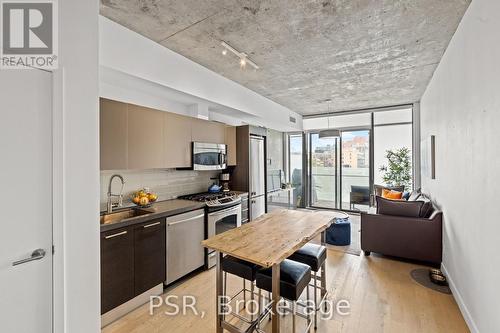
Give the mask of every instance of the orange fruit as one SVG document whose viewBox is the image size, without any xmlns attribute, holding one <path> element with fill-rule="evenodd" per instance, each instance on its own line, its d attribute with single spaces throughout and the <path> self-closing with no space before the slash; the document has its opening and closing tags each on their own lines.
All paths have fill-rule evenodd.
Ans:
<svg viewBox="0 0 500 333">
<path fill-rule="evenodd" d="M 135 204 L 139 204 L 140 202 L 140 198 L 138 196 L 134 196 L 133 201 Z"/>
<path fill-rule="evenodd" d="M 140 197 L 139 204 L 142 206 L 148 205 L 149 204 L 149 200 L 148 197 L 144 196 L 142 197 Z"/>
</svg>

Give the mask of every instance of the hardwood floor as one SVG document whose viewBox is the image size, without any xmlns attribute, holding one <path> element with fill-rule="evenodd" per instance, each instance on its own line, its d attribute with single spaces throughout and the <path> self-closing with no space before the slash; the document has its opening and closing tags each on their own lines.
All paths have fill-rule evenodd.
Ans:
<svg viewBox="0 0 500 333">
<path fill-rule="evenodd" d="M 328 250 L 327 281 L 331 300 L 346 300 L 350 302 L 351 314 L 346 316 L 334 315 L 333 319 L 319 322 L 317 333 L 344 332 L 367 333 L 374 332 L 420 332 L 424 333 L 439 332 L 469 332 L 457 305 L 452 296 L 439 293 L 425 288 L 412 281 L 409 274 L 411 270 L 420 266 L 373 255 L 369 257 L 352 255 L 336 251 Z M 169 316 L 163 313 L 172 309 L 165 306 L 154 310 L 153 316 L 149 314 L 149 304 L 145 305 L 101 330 L 105 333 L 146 333 L 156 332 L 179 333 L 208 333 L 215 332 L 215 299 L 215 269 L 201 273 L 168 291 L 165 295 L 189 295 L 197 297 L 197 308 L 205 313 L 204 317 L 193 315 L 190 311 L 187 315 Z M 240 279 L 229 277 L 228 292 L 233 294 L 242 284 Z M 288 315 L 282 321 L 282 332 L 291 333 L 291 319 Z M 305 326 L 304 319 L 297 318 L 297 333 Z M 270 332 L 270 325 L 266 325 L 266 332 Z"/>
</svg>

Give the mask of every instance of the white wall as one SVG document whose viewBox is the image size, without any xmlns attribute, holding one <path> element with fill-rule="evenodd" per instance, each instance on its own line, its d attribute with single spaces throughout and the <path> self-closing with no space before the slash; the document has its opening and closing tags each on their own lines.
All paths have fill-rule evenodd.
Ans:
<svg viewBox="0 0 500 333">
<path fill-rule="evenodd" d="M 452 284 L 454 294 L 472 331 L 487 333 L 500 331 L 500 286 L 500 266 L 498 256 L 500 252 L 500 225 L 498 216 L 500 177 L 500 0 L 473 0 L 431 81 L 421 101 L 421 121 L 422 139 L 436 134 L 436 180 L 422 178 L 423 191 L 430 193 L 444 211 L 444 267 Z"/>
<path fill-rule="evenodd" d="M 281 105 L 274 102 L 170 50 L 104 17 L 100 16 L 99 22 L 100 26 L 100 65 L 110 71 L 125 73 L 131 77 L 149 81 L 165 88 L 167 94 L 167 89 L 215 103 L 227 108 L 237 111 L 235 118 L 241 118 L 241 112 L 248 114 L 254 125 L 262 125 L 274 129 L 285 131 L 302 130 L 302 116 Z M 120 91 L 113 89 L 114 83 L 107 79 L 103 97 L 119 100 Z M 147 106 L 142 98 L 140 102 L 128 101 L 132 103 Z M 123 82 L 116 82 L 123 93 Z M 290 123 L 289 116 L 296 118 L 296 123 Z M 141 98 L 147 96 L 142 94 Z"/>
<path fill-rule="evenodd" d="M 59 69 L 54 72 L 54 240 L 55 247 L 54 264 L 54 332 L 83 333 L 100 333 L 100 298 L 99 197 L 98 90 L 98 0 L 59 0 Z"/>
</svg>

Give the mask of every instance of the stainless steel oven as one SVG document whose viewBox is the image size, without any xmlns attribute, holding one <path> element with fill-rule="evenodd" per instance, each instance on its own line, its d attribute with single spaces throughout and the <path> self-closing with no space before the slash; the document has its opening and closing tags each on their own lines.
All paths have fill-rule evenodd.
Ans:
<svg viewBox="0 0 500 333">
<path fill-rule="evenodd" d="M 193 153 L 192 160 L 194 170 L 221 170 L 226 168 L 227 160 L 227 146 L 223 144 L 193 142 L 192 153 Z"/>
<path fill-rule="evenodd" d="M 234 228 L 241 227 L 241 203 L 239 203 L 230 207 L 219 210 L 211 211 L 210 206 L 207 220 L 207 234 L 208 238 Z M 207 250 L 207 267 L 210 268 L 214 266 L 216 261 L 215 252 L 212 250 Z"/>
</svg>

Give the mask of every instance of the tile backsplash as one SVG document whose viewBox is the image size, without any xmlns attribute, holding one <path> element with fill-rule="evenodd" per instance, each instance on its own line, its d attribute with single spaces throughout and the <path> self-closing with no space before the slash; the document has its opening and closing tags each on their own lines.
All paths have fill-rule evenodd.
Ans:
<svg viewBox="0 0 500 333">
<path fill-rule="evenodd" d="M 158 200 L 166 200 L 175 198 L 182 195 L 207 191 L 208 187 L 215 181 L 210 179 L 217 176 L 220 173 L 216 171 L 198 171 L 186 170 L 164 169 L 152 169 L 150 170 L 111 170 L 101 171 L 100 176 L 100 195 L 101 211 L 106 209 L 107 195 L 108 185 L 110 177 L 114 174 L 119 174 L 124 177 L 125 183 L 123 191 L 124 197 L 124 206 L 128 206 L 133 205 L 130 199 L 131 194 L 135 191 L 142 188 L 147 187 L 159 196 Z M 113 193 L 118 193 L 121 187 L 120 180 L 114 179 L 112 189 Z"/>
</svg>

